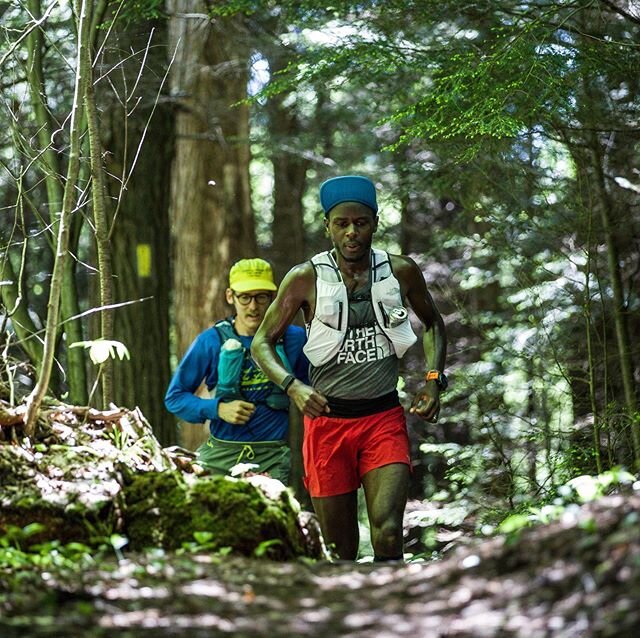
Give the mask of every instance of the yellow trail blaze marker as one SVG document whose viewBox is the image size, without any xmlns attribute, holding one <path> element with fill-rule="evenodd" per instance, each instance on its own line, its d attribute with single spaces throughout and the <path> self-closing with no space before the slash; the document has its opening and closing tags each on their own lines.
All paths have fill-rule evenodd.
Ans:
<svg viewBox="0 0 640 638">
<path fill-rule="evenodd" d="M 151 276 L 152 255 L 150 244 L 137 244 L 137 268 L 138 276 L 141 277 L 146 278 Z"/>
</svg>

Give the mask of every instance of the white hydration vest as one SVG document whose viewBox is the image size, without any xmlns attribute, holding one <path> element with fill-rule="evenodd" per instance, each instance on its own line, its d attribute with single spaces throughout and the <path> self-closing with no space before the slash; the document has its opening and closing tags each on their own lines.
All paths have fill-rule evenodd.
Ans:
<svg viewBox="0 0 640 638">
<path fill-rule="evenodd" d="M 303 349 L 312 366 L 318 367 L 330 361 L 341 349 L 347 333 L 349 308 L 348 293 L 338 266 L 330 251 L 325 251 L 310 258 L 316 273 L 316 296 L 314 316 L 307 325 L 307 341 Z M 380 345 L 390 349 L 400 359 L 410 346 L 416 342 L 417 338 L 410 324 L 408 313 L 404 310 L 399 282 L 393 274 L 388 254 L 383 250 L 371 249 L 371 301 L 376 321 L 381 330 L 380 338 L 386 342 Z M 392 316 L 392 311 L 401 309 L 400 314 L 405 316 L 399 323 Z"/>
</svg>

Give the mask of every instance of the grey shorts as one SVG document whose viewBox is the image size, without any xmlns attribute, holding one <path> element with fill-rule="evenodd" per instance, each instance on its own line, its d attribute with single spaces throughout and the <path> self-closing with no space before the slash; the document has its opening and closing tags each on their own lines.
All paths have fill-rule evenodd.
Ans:
<svg viewBox="0 0 640 638">
<path fill-rule="evenodd" d="M 256 442 L 240 441 L 226 441 L 210 436 L 208 440 L 197 449 L 197 461 L 212 473 L 226 475 L 230 473 L 231 468 L 240 463 L 248 463 L 258 465 L 253 471 L 257 473 L 266 473 L 287 485 L 289 484 L 290 460 L 290 449 L 285 441 L 260 441 Z"/>
</svg>

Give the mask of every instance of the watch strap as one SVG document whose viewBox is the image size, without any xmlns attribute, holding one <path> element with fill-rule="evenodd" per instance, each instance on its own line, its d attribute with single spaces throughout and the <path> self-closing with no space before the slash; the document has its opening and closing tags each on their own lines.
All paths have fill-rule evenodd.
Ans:
<svg viewBox="0 0 640 638">
<path fill-rule="evenodd" d="M 295 375 L 289 374 L 282 380 L 282 381 L 279 385 L 280 389 L 286 394 L 287 391 L 290 386 L 296 379 Z"/>
<path fill-rule="evenodd" d="M 448 385 L 448 379 L 446 375 L 442 372 L 437 370 L 430 370 L 425 373 L 425 381 L 435 381 L 441 390 L 445 390 Z"/>
</svg>

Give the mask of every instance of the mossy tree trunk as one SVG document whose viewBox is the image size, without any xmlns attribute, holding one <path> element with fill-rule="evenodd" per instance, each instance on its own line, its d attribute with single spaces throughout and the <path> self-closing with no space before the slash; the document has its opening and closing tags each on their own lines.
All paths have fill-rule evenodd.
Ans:
<svg viewBox="0 0 640 638">
<path fill-rule="evenodd" d="M 91 175 L 91 185 L 94 231 L 98 264 L 98 275 L 100 295 L 100 338 L 110 342 L 113 337 L 113 272 L 109 233 L 109 221 L 105 196 L 105 180 L 102 162 L 103 152 L 101 142 L 95 93 L 93 85 L 93 68 L 91 56 L 83 57 L 82 73 L 87 79 L 85 84 L 84 103 L 89 143 L 89 160 Z M 113 379 L 113 360 L 109 357 L 101 366 L 102 407 L 107 408 L 114 398 Z"/>
</svg>

